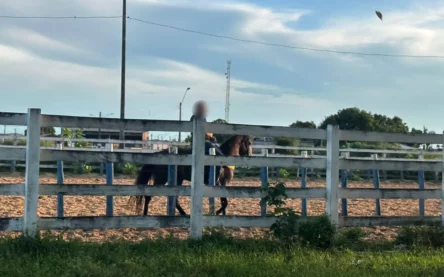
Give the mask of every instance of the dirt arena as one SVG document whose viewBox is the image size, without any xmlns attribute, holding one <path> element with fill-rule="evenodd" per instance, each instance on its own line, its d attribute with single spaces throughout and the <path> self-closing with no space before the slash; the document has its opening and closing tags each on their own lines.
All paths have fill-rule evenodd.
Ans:
<svg viewBox="0 0 444 277">
<path fill-rule="evenodd" d="M 144 230 L 127 228 L 118 230 L 88 231 L 75 230 L 63 232 L 63 236 L 68 239 L 80 239 L 90 241 L 97 241 L 117 239 L 123 239 L 137 241 L 145 238 L 168 234 L 172 232 L 179 237 L 186 237 L 188 232 L 187 228 L 172 228 L 157 230 Z M 100 216 L 105 215 L 105 196 L 65 196 L 65 216 Z M 381 200 L 381 211 L 383 216 L 413 216 L 419 214 L 419 200 Z M 233 199 L 228 199 L 229 203 L 226 215 L 260 215 L 259 199 Z M 11 196 L 0 196 L 0 217 L 22 217 L 24 212 L 24 204 L 23 197 Z M 350 216 L 368 216 L 375 215 L 375 200 L 348 200 L 348 211 Z M 105 177 L 98 175 L 65 175 L 65 184 L 105 184 Z M 40 217 L 56 216 L 56 196 L 40 196 L 38 213 Z M 127 206 L 128 197 L 114 197 L 114 214 L 118 216 L 123 215 L 134 215 L 133 208 Z M 166 197 L 153 197 L 149 211 L 150 215 L 166 215 Z M 321 215 L 324 211 L 325 203 L 323 199 L 308 200 L 308 215 Z M 263 234 L 263 230 L 256 228 L 229 228 L 234 236 L 250 237 Z M 381 181 L 381 188 L 417 188 L 417 182 L 411 181 L 385 182 Z M 0 184 L 25 183 L 23 174 L 10 174 L 0 173 Z M 390 238 L 396 232 L 396 228 L 367 228 L 371 237 L 385 237 Z M 440 200 L 426 200 L 426 215 L 440 216 L 441 211 Z M 247 178 L 249 179 L 234 180 L 233 186 L 260 186 L 259 178 Z M 49 184 L 56 184 L 55 174 L 41 174 L 40 183 Z M 115 176 L 114 184 L 130 185 L 134 182 L 134 178 Z M 364 188 L 371 188 L 372 184 L 366 181 L 361 182 L 349 182 L 349 187 Z M 300 212 L 301 204 L 301 199 L 289 199 L 286 204 Z M 283 180 L 271 180 L 270 182 L 284 181 L 288 187 L 300 187 L 300 180 Z M 325 183 L 321 180 L 308 180 L 308 187 L 325 187 Z M 189 197 L 179 197 L 180 203 L 189 215 Z M 425 188 L 439 188 L 441 183 L 427 182 Z M 17 233 L 7 232 L 0 232 L 0 236 L 17 235 Z M 204 198 L 204 210 L 208 212 L 208 200 Z M 219 205 L 219 200 L 215 199 L 217 209 Z"/>
</svg>

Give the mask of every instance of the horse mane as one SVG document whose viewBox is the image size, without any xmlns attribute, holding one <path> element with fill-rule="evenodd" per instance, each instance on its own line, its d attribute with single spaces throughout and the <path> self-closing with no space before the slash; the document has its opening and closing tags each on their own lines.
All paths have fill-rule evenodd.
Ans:
<svg viewBox="0 0 444 277">
<path fill-rule="evenodd" d="M 219 149 L 220 147 L 221 152 L 228 156 L 235 156 L 239 155 L 239 141 L 241 137 L 242 136 L 236 135 L 234 135 L 229 138 L 221 144 L 220 143 Z"/>
</svg>

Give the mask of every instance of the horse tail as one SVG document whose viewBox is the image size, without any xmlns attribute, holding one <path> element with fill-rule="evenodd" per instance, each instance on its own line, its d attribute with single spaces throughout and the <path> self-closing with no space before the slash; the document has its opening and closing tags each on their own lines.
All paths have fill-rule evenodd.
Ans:
<svg viewBox="0 0 444 277">
<path fill-rule="evenodd" d="M 152 165 L 144 165 L 139 171 L 136 179 L 134 183 L 134 185 L 147 185 L 151 179 L 152 182 L 153 176 L 154 178 L 153 173 L 154 166 Z M 142 213 L 143 202 L 145 198 L 146 197 L 142 195 L 140 196 L 130 196 L 129 201 L 128 199 L 127 206 L 129 207 L 133 207 L 134 211 L 136 215 L 141 215 Z"/>
</svg>

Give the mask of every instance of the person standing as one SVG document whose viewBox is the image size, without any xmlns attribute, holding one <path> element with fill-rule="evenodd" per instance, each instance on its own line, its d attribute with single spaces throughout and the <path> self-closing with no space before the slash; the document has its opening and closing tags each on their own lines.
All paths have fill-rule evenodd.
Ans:
<svg viewBox="0 0 444 277">
<path fill-rule="evenodd" d="M 203 118 L 203 119 L 206 123 L 206 118 L 208 114 L 208 106 L 206 102 L 204 101 L 197 101 L 193 107 L 193 114 L 190 119 L 190 121 L 193 121 L 196 115 L 197 116 Z M 217 143 L 217 141 L 213 133 L 206 133 L 205 136 L 205 140 L 210 142 L 213 143 Z M 191 135 L 191 141 L 192 143 L 193 136 L 192 132 Z"/>
</svg>

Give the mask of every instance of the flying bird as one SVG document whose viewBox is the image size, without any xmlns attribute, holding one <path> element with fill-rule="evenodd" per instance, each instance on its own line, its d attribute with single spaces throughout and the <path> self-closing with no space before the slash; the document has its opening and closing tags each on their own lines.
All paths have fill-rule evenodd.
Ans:
<svg viewBox="0 0 444 277">
<path fill-rule="evenodd" d="M 381 21 L 383 20 L 383 16 L 381 12 L 379 11 L 375 11 L 376 14 Z"/>
</svg>

